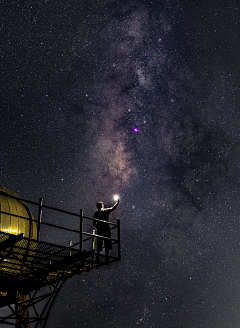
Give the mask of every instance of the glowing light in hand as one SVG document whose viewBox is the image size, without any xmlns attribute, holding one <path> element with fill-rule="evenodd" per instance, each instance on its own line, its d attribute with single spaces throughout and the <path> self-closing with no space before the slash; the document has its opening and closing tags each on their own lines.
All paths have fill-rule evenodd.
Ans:
<svg viewBox="0 0 240 328">
<path fill-rule="evenodd" d="M 119 197 L 120 196 L 116 195 L 113 197 L 115 201 L 118 201 Z"/>
</svg>

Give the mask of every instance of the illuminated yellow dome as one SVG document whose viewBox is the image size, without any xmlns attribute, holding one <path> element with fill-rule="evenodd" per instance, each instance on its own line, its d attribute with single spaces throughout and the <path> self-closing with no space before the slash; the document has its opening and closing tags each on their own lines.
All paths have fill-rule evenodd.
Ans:
<svg viewBox="0 0 240 328">
<path fill-rule="evenodd" d="M 37 231 L 35 222 L 33 221 L 33 217 L 26 204 L 24 201 L 15 199 L 10 196 L 12 196 L 17 198 L 21 198 L 19 196 L 10 190 L 0 185 L 0 231 L 11 234 L 17 235 L 23 233 L 23 237 L 37 240 Z M 12 215 L 18 215 L 27 219 L 20 218 Z"/>
<path fill-rule="evenodd" d="M 0 264 L 0 277 L 3 282 L 3 278 L 13 276 L 17 276 L 23 272 L 25 267 L 30 267 L 33 259 L 36 247 L 36 242 L 33 241 L 37 239 L 37 229 L 32 215 L 25 202 L 21 200 L 19 196 L 10 190 L 0 185 L 0 256 L 3 260 Z M 15 241 L 11 237 L 11 235 L 20 235 L 20 238 Z M 4 288 L 1 284 L 1 292 L 3 292 L 5 288 L 10 288 L 8 283 Z M 21 238 L 22 233 L 24 238 Z"/>
</svg>

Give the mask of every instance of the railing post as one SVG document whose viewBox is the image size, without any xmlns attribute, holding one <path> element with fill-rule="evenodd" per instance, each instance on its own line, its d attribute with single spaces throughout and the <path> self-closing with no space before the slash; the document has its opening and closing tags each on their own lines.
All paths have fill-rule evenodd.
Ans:
<svg viewBox="0 0 240 328">
<path fill-rule="evenodd" d="M 93 230 L 92 244 L 92 250 L 95 251 L 95 241 L 96 237 L 94 235 L 97 233 L 95 232 L 97 231 Z"/>
<path fill-rule="evenodd" d="M 51 259 L 52 257 L 52 249 L 49 254 L 49 265 L 53 264 L 52 263 Z"/>
<path fill-rule="evenodd" d="M 37 234 L 37 240 L 39 243 L 40 239 L 40 229 L 42 218 L 42 212 L 43 198 L 40 198 L 39 201 L 39 206 L 38 219 Z"/>
<path fill-rule="evenodd" d="M 82 239 L 83 225 L 83 212 L 81 208 L 80 210 L 80 241 L 79 239 L 80 243 L 80 251 L 82 251 Z"/>
<path fill-rule="evenodd" d="M 93 230 L 92 243 L 92 248 L 93 252 L 92 259 L 92 265 L 94 263 L 94 259 L 95 249 L 95 243 L 96 237 L 95 236 L 96 232 L 97 231 Z"/>
<path fill-rule="evenodd" d="M 120 236 L 120 220 L 118 217 L 117 222 L 117 227 L 118 241 L 118 259 L 121 260 L 121 251 Z"/>
</svg>

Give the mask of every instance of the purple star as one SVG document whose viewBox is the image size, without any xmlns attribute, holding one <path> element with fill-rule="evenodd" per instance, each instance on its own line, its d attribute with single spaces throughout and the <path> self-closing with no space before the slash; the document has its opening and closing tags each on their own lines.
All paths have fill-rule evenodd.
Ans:
<svg viewBox="0 0 240 328">
<path fill-rule="evenodd" d="M 163 40 L 161 39 L 160 37 L 158 40 L 159 42 Z"/>
<path fill-rule="evenodd" d="M 139 132 L 139 128 L 135 126 L 134 128 L 133 126 L 133 130 L 132 128 L 133 132 Z"/>
<path fill-rule="evenodd" d="M 145 53 L 142 55 L 146 57 L 147 55 L 147 53 Z"/>
</svg>

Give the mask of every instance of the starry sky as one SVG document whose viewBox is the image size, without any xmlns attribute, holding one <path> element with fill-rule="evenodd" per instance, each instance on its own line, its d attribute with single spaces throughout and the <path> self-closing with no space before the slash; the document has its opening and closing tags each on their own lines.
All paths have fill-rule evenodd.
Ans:
<svg viewBox="0 0 240 328">
<path fill-rule="evenodd" d="M 148 327 L 157 328 L 237 328 L 240 324 L 240 224 L 239 212 L 240 156 L 239 150 L 240 136 L 240 84 L 240 5 L 238 1 L 155 0 L 103 1 L 93 0 L 53 0 L 25 1 L 1 0 L 1 50 L 0 183 L 25 198 L 36 202 L 41 196 L 46 204 L 78 213 L 81 207 L 86 216 L 93 216 L 96 202 L 100 200 L 112 207 L 114 194 L 120 194 L 120 205 L 110 218 L 115 222 L 117 217 L 121 218 L 122 261 L 73 278 L 65 284 L 52 310 L 48 324 L 49 328 L 77 327 L 118 328 Z M 65 243 L 64 234 L 56 237 Z"/>
</svg>

